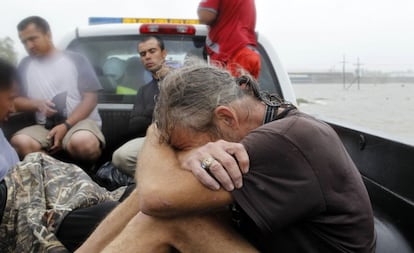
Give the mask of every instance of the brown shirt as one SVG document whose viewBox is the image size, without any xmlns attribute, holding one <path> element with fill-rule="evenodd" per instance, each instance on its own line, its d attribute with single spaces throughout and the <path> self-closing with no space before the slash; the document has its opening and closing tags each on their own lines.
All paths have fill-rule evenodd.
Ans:
<svg viewBox="0 0 414 253">
<path fill-rule="evenodd" d="M 372 209 L 368 195 L 360 174 L 338 136 L 330 126 L 294 109 L 284 118 L 266 124 L 251 132 L 243 141 L 250 158 L 250 172 L 244 176 L 244 186 L 239 190 L 234 190 L 233 195 L 237 203 L 254 223 L 260 235 L 260 249 L 265 252 L 375 252 L 375 236 Z"/>
</svg>

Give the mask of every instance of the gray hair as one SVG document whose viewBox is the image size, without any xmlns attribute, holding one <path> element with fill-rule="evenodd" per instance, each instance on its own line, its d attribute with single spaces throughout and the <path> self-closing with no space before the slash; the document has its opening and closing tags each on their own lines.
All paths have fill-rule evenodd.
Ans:
<svg viewBox="0 0 414 253">
<path fill-rule="evenodd" d="M 169 143 L 173 131 L 176 126 L 180 127 L 198 132 L 204 132 L 208 133 L 213 137 L 222 137 L 214 123 L 214 112 L 216 107 L 220 105 L 227 105 L 236 100 L 240 99 L 249 94 L 241 89 L 239 84 L 235 80 L 228 71 L 208 64 L 203 62 L 192 62 L 185 65 L 185 66 L 169 73 L 162 82 L 160 86 L 160 92 L 154 114 L 154 120 L 161 134 L 160 141 Z"/>
</svg>

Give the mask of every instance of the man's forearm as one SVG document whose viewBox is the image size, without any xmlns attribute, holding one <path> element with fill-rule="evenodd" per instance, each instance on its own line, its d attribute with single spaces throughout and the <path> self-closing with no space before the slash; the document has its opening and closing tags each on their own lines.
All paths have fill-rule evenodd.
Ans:
<svg viewBox="0 0 414 253">
<path fill-rule="evenodd" d="M 38 105 L 35 100 L 30 99 L 26 97 L 16 97 L 14 101 L 14 105 L 17 111 L 35 112 L 39 110 Z"/>
<path fill-rule="evenodd" d="M 137 169 L 137 187 L 140 193 L 139 198 L 142 212 L 148 215 L 163 217 L 172 217 L 195 213 L 205 212 L 209 210 L 224 206 L 232 202 L 232 198 L 230 193 L 223 190 L 216 191 L 212 191 L 203 186 L 192 174 L 191 172 L 181 169 L 174 150 L 166 144 L 160 143 L 158 139 L 158 132 L 154 124 L 149 127 L 145 142 L 139 157 Z"/>
<path fill-rule="evenodd" d="M 70 115 L 68 115 L 67 122 L 72 125 L 73 125 L 82 120 L 87 118 L 96 106 L 97 102 L 97 94 L 92 92 L 88 92 L 90 93 L 84 93 L 83 95 L 83 99 Z"/>
<path fill-rule="evenodd" d="M 217 13 L 213 12 L 212 11 L 200 8 L 197 13 L 198 13 L 199 20 L 201 24 L 211 25 L 216 21 Z"/>
<path fill-rule="evenodd" d="M 105 248 L 124 228 L 133 217 L 139 213 L 139 207 L 137 190 L 134 190 L 127 199 L 126 199 L 106 217 L 90 236 L 86 241 L 76 252 L 81 253 L 99 252 Z"/>
</svg>

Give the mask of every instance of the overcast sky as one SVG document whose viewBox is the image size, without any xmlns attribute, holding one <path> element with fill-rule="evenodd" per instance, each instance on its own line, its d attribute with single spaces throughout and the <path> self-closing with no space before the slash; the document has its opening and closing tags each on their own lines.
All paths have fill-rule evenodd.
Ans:
<svg viewBox="0 0 414 253">
<path fill-rule="evenodd" d="M 414 70 L 414 32 L 412 26 L 414 22 L 414 0 L 260 0 L 256 0 L 257 12 L 257 30 L 272 42 L 283 63 L 288 70 L 329 69 L 341 70 L 342 66 L 340 62 L 345 54 L 348 67 L 352 68 L 356 62 L 358 57 L 365 68 L 375 70 Z M 68 31 L 79 25 L 86 25 L 89 16 L 130 17 L 157 17 L 180 18 L 196 18 L 196 10 L 199 0 L 152 0 L 148 1 L 132 0 L 2 0 L 0 23 L 2 27 L 0 31 L 0 39 L 9 36 L 14 40 L 16 49 L 22 57 L 25 52 L 17 37 L 16 24 L 22 19 L 30 15 L 41 15 L 50 22 L 54 39 L 57 45 L 63 35 Z"/>
</svg>

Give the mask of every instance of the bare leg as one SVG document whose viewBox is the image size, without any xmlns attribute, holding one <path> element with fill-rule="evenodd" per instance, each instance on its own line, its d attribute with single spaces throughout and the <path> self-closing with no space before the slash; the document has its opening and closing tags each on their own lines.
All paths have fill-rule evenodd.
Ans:
<svg viewBox="0 0 414 253">
<path fill-rule="evenodd" d="M 106 217 L 85 242 L 81 247 L 76 250 L 77 253 L 85 252 L 86 253 L 95 252 L 99 252 L 119 234 L 133 217 L 139 212 L 139 206 L 137 194 L 137 190 L 135 190 L 120 204 Z"/>
<path fill-rule="evenodd" d="M 212 214 L 206 215 L 181 217 L 177 218 L 159 218 L 148 216 L 142 213 L 140 213 L 133 218 L 119 236 L 106 247 L 103 252 L 119 252 L 162 253 L 169 252 L 173 247 L 183 253 L 202 252 L 212 253 L 227 252 L 247 253 L 248 252 L 259 252 L 237 233 L 221 216 Z"/>
<path fill-rule="evenodd" d="M 162 221 L 155 218 L 139 213 L 128 224 L 119 236 L 114 240 L 102 251 L 103 253 L 112 252 L 121 252 L 128 253 L 126 252 L 155 253 L 169 253 L 170 247 L 168 243 L 169 239 L 169 235 L 166 229 L 162 227 L 167 226 L 168 222 L 161 226 Z"/>
<path fill-rule="evenodd" d="M 16 150 L 21 160 L 28 154 L 34 152 L 42 151 L 42 148 L 39 142 L 38 142 L 29 136 L 24 134 L 17 134 L 12 137 L 10 141 L 12 145 Z"/>
<path fill-rule="evenodd" d="M 98 138 L 94 134 L 89 131 L 80 130 L 73 133 L 68 143 L 66 148 L 69 153 L 75 158 L 83 160 L 89 160 L 94 161 L 98 159 L 101 154 L 100 142 Z"/>
</svg>

